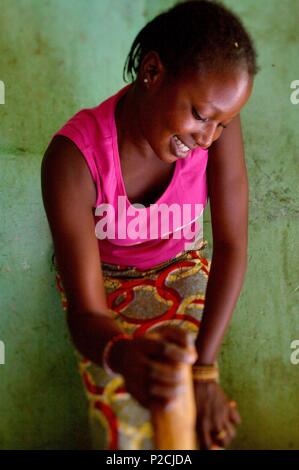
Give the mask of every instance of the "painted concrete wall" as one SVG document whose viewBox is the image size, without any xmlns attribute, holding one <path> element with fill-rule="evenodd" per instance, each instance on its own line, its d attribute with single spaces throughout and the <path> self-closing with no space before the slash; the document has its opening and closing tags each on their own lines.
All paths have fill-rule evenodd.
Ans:
<svg viewBox="0 0 299 470">
<path fill-rule="evenodd" d="M 54 284 L 54 274 L 50 267 L 51 241 L 40 193 L 40 162 L 50 137 L 68 118 L 81 108 L 96 105 L 122 86 L 122 67 L 131 42 L 142 25 L 160 10 L 173 4 L 171 0 L 49 0 L 1 0 L 0 33 L 0 79 L 5 83 L 5 104 L 0 106 L 0 175 L 1 181 L 0 270 L 1 282 L 0 339 L 5 345 L 5 365 L 0 365 L 0 448 L 52 449 L 88 447 L 86 406 L 69 337 Z M 254 95 L 243 115 L 244 131 L 251 191 L 249 267 L 246 282 L 221 353 L 222 381 L 227 392 L 239 402 L 243 422 L 232 448 L 249 449 L 299 448 L 299 406 L 298 389 L 299 367 L 290 363 L 290 342 L 299 338 L 298 287 L 298 167 L 299 145 L 298 127 L 299 107 L 290 103 L 290 83 L 299 77 L 298 34 L 299 0 L 225 0 L 227 4 L 240 14 L 256 40 L 262 69 L 257 78 Z M 211 242 L 208 212 L 205 219 L 205 234 Z"/>
<path fill-rule="evenodd" d="M 239 403 L 243 419 L 243 424 L 233 447 L 244 449 L 299 449 L 299 400 L 298 395 L 299 367 L 290 363 L 290 342 L 294 339 L 299 339 L 298 281 L 299 197 L 298 184 L 299 168 L 299 105 L 295 106 L 290 103 L 290 83 L 299 77 L 299 58 L 298 54 L 299 36 L 297 25 L 299 17 L 299 2 L 295 0 L 234 1 L 230 0 L 225 2 L 239 13 L 252 33 L 257 45 L 261 70 L 256 80 L 254 96 L 243 114 L 244 131 L 247 161 L 250 181 L 250 222 L 249 265 L 246 281 L 229 333 L 225 340 L 222 357 L 223 383 Z"/>
</svg>

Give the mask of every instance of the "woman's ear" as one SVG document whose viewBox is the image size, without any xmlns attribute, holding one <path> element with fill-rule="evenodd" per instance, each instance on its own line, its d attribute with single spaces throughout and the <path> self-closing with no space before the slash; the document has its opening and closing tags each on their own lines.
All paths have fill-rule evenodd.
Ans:
<svg viewBox="0 0 299 470">
<path fill-rule="evenodd" d="M 164 67 L 160 59 L 158 54 L 154 51 L 150 51 L 150 52 L 146 54 L 142 61 L 140 68 L 141 75 L 142 81 L 146 80 L 147 85 L 149 86 L 157 82 L 157 80 L 161 79 L 164 73 Z"/>
</svg>

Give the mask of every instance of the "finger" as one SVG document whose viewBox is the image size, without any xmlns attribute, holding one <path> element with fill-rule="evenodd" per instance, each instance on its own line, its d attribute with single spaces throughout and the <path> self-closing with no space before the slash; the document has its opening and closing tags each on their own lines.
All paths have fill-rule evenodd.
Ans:
<svg viewBox="0 0 299 470">
<path fill-rule="evenodd" d="M 225 425 L 225 429 L 227 434 L 226 435 L 225 439 L 224 440 L 224 444 L 226 448 L 230 443 L 236 436 L 236 432 L 235 428 L 230 421 L 227 421 Z"/>
<path fill-rule="evenodd" d="M 213 439 L 214 443 L 223 447 L 227 447 L 230 443 L 235 437 L 236 436 L 236 432 L 234 426 L 228 421 L 227 421 L 223 424 L 221 432 L 216 435 L 213 435 Z"/>
<path fill-rule="evenodd" d="M 158 383 L 154 383 L 150 388 L 149 392 L 150 396 L 157 396 L 163 398 L 169 399 L 173 399 L 175 398 L 181 393 L 185 390 L 186 386 L 183 384 L 178 385 L 174 386 L 165 386 L 164 384 Z"/>
<path fill-rule="evenodd" d="M 226 437 L 227 433 L 226 429 L 225 428 L 225 424 L 226 420 L 225 420 L 224 416 L 219 415 L 216 422 L 213 424 L 211 433 L 213 442 L 216 446 L 217 445 L 223 446 L 225 437 Z"/>
<path fill-rule="evenodd" d="M 230 419 L 233 423 L 238 425 L 239 424 L 241 423 L 241 418 L 236 408 L 234 408 L 230 407 L 229 414 Z"/>
<path fill-rule="evenodd" d="M 147 407 L 152 411 L 150 412 L 157 411 L 158 411 L 162 409 L 168 411 L 172 410 L 176 405 L 176 403 L 174 399 L 167 399 L 163 397 L 153 396 L 149 396 L 148 400 L 147 401 Z"/>
<path fill-rule="evenodd" d="M 227 432 L 224 426 L 223 426 L 220 432 L 216 433 L 212 433 L 212 441 L 214 446 L 217 447 L 217 446 L 222 448 L 226 446 Z"/>
<path fill-rule="evenodd" d="M 217 417 L 215 417 L 214 422 L 212 428 L 212 430 L 213 436 L 217 436 L 217 434 L 218 434 L 222 431 L 223 427 L 223 420 L 221 415 L 217 414 Z"/>
<path fill-rule="evenodd" d="M 151 360 L 147 360 L 147 364 L 150 370 L 149 375 L 150 379 L 157 379 L 163 382 L 171 384 L 177 384 L 183 382 L 185 377 L 184 374 L 184 370 L 180 367 L 171 365 L 171 366 L 163 363 Z"/>
<path fill-rule="evenodd" d="M 143 406 L 148 409 L 152 412 L 156 410 L 171 410 L 175 405 L 175 400 L 173 399 L 167 399 L 163 397 L 152 395 L 154 396 L 149 396 L 145 399 L 144 399 L 142 404 L 139 400 L 142 405 Z"/>
<path fill-rule="evenodd" d="M 161 339 L 161 338 L 156 335 L 150 335 L 152 336 L 147 335 L 146 340 L 143 345 L 143 350 L 145 354 L 145 358 L 150 357 L 148 358 L 156 359 L 160 359 L 164 357 L 165 345 L 165 344 Z"/>
<path fill-rule="evenodd" d="M 166 325 L 161 327 L 160 327 L 155 330 L 159 333 L 157 334 L 162 334 L 164 340 L 175 343 L 179 346 L 183 347 L 184 348 L 188 348 L 189 346 L 193 346 L 194 340 L 193 342 L 193 338 L 189 332 L 177 326 L 174 326 Z"/>
<path fill-rule="evenodd" d="M 209 450 L 213 444 L 210 429 L 208 418 L 198 419 L 197 430 L 200 446 L 200 450 Z"/>
<path fill-rule="evenodd" d="M 197 355 L 195 347 L 191 346 L 187 349 L 179 346 L 174 343 L 164 341 L 164 339 L 156 335 L 158 334 L 154 332 L 146 335 L 147 340 L 143 345 L 144 351 L 150 358 L 155 359 L 161 359 L 170 360 L 176 362 L 182 362 L 192 364 L 196 361 Z"/>
<path fill-rule="evenodd" d="M 217 445 L 213 443 L 210 448 L 210 450 L 223 450 L 225 449 L 221 446 Z"/>
<path fill-rule="evenodd" d="M 181 362 L 185 363 L 192 364 L 196 361 L 197 357 L 197 355 L 196 351 L 194 347 L 189 347 L 188 349 L 184 349 L 176 345 L 177 344 L 166 342 L 168 343 L 164 343 L 164 354 L 165 358 L 169 359 L 176 362 Z"/>
<path fill-rule="evenodd" d="M 145 408 L 148 408 L 148 394 L 144 391 L 140 390 L 140 388 L 137 388 L 135 384 L 131 386 L 128 383 L 128 385 L 126 388 L 129 394 L 130 393 L 139 403 L 139 404 Z"/>
</svg>

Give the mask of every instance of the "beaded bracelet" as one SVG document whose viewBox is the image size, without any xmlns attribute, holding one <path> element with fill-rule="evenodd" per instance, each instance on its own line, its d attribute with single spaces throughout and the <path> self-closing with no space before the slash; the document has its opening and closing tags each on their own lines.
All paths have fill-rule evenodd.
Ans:
<svg viewBox="0 0 299 470">
<path fill-rule="evenodd" d="M 198 381 L 205 382 L 214 381 L 218 383 L 219 383 L 219 370 L 217 362 L 215 364 L 209 365 L 203 365 L 199 366 L 193 365 L 192 370 L 192 372 L 193 380 Z"/>
<path fill-rule="evenodd" d="M 120 340 L 124 339 L 128 339 L 131 340 L 132 338 L 131 336 L 125 333 L 121 333 L 112 337 L 107 343 L 103 351 L 102 360 L 102 364 L 103 368 L 107 374 L 113 377 L 119 375 L 112 370 L 109 364 L 109 356 L 111 352 L 112 347 Z"/>
</svg>

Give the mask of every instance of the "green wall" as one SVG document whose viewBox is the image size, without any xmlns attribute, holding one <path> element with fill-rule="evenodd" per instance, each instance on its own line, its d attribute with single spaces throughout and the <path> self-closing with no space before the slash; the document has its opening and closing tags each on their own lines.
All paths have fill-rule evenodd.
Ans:
<svg viewBox="0 0 299 470">
<path fill-rule="evenodd" d="M 299 138 L 298 129 L 299 107 L 290 103 L 290 83 L 299 77 L 298 33 L 299 0 L 266 0 L 262 2 L 250 0 L 245 1 L 227 0 L 226 4 L 234 8 L 244 20 L 256 42 L 261 70 L 256 79 L 254 95 L 243 113 L 244 133 L 250 184 L 250 218 L 249 265 L 245 285 L 222 351 L 223 384 L 239 402 L 243 423 L 233 447 L 244 449 L 299 449 L 299 399 L 298 395 L 299 367 L 290 363 L 290 342 L 294 339 L 299 339 L 298 282 L 299 199 L 298 176 Z"/>
<path fill-rule="evenodd" d="M 40 193 L 40 165 L 43 153 L 52 134 L 72 115 L 82 107 L 94 106 L 122 86 L 122 67 L 131 42 L 142 25 L 163 8 L 174 4 L 169 0 L 0 0 L 0 78 L 5 84 L 5 104 L 0 106 L 0 165 L 1 184 L 0 269 L 1 283 L 0 338 L 5 344 L 5 365 L 0 365 L 0 449 L 71 449 L 88 447 L 86 405 L 68 333 L 54 283 L 54 274 L 50 267 L 51 241 Z M 299 0 L 225 0 L 226 4 L 239 13 L 252 33 L 259 51 L 261 70 L 256 80 L 254 95 L 243 113 L 244 132 L 250 181 L 250 232 L 249 265 L 246 282 L 221 352 L 222 384 L 231 396 L 238 401 L 243 420 L 233 449 L 264 449 L 299 448 L 299 401 L 297 392 L 299 367 L 290 364 L 290 342 L 299 338 L 298 283 L 298 172 L 299 137 L 297 130 L 299 107 L 290 103 L 290 82 L 299 78 L 298 34 Z M 208 212 L 205 219 L 205 234 L 211 242 Z"/>
</svg>

